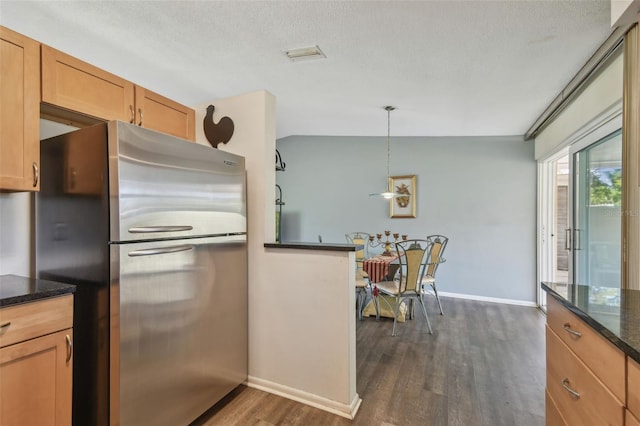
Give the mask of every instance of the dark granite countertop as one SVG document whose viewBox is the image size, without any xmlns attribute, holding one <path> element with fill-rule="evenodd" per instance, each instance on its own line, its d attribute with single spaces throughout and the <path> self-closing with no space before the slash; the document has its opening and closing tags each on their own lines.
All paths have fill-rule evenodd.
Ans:
<svg viewBox="0 0 640 426">
<path fill-rule="evenodd" d="M 363 247 L 362 245 L 358 246 L 353 244 L 325 243 L 294 242 L 285 242 L 281 243 L 265 243 L 264 246 L 266 248 L 282 248 L 291 249 L 314 250 L 341 251 L 355 251 L 359 248 Z"/>
<path fill-rule="evenodd" d="M 615 288 L 543 282 L 542 287 L 549 295 L 557 300 L 635 361 L 640 363 L 640 291 Z"/>
<path fill-rule="evenodd" d="M 23 303 L 61 295 L 70 294 L 75 293 L 75 286 L 68 284 L 45 280 L 28 278 L 14 275 L 0 275 L 0 307 Z"/>
</svg>

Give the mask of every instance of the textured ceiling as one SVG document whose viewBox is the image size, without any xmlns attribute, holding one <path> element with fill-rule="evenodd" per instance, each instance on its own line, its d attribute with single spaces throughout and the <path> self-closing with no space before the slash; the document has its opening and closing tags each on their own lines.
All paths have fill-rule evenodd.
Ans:
<svg viewBox="0 0 640 426">
<path fill-rule="evenodd" d="M 195 105 L 264 88 L 277 96 L 277 137 L 296 135 L 387 135 L 385 104 L 399 108 L 391 114 L 391 135 L 521 135 L 527 129 L 610 33 L 609 0 L 467 1 L 168 1 L 0 2 L 1 24 L 187 105 Z M 318 44 L 328 58 L 316 61 L 290 62 L 281 51 Z"/>
</svg>

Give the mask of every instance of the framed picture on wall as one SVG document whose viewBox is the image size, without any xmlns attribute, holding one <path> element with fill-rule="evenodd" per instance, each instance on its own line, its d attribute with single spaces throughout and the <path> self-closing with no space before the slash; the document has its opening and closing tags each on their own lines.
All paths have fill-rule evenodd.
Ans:
<svg viewBox="0 0 640 426">
<path fill-rule="evenodd" d="M 402 176 L 390 176 L 390 189 L 396 193 L 400 194 L 390 200 L 390 218 L 416 218 L 416 212 L 417 191 L 416 180 L 416 175 L 406 175 Z"/>
</svg>

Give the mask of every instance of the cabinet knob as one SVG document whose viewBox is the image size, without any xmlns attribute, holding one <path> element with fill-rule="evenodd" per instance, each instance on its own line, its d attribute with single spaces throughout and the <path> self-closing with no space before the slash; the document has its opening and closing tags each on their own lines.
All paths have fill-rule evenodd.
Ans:
<svg viewBox="0 0 640 426">
<path fill-rule="evenodd" d="M 577 337 L 581 337 L 582 335 L 582 333 L 571 328 L 571 327 L 570 323 L 564 323 L 563 326 L 564 330 L 573 335 Z"/>
<path fill-rule="evenodd" d="M 33 187 L 37 187 L 39 179 L 39 172 L 38 165 L 34 162 L 32 163 L 33 173 Z"/>
<path fill-rule="evenodd" d="M 570 395 L 576 399 L 580 399 L 580 393 L 570 387 L 570 383 L 568 379 L 569 378 L 564 378 L 561 383 L 563 387 Z"/>
<path fill-rule="evenodd" d="M 71 359 L 73 352 L 73 345 L 71 339 L 69 335 L 66 335 L 65 337 L 67 348 L 67 354 L 66 361 L 68 364 Z"/>
</svg>

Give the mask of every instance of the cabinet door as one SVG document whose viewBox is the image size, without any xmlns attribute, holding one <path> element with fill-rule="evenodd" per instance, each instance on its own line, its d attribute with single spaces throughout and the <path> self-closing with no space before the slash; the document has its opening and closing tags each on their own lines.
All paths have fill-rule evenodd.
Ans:
<svg viewBox="0 0 640 426">
<path fill-rule="evenodd" d="M 627 407 L 636 417 L 640 418 L 640 365 L 628 356 L 627 361 Z"/>
<path fill-rule="evenodd" d="M 141 126 L 186 139 L 191 141 L 195 141 L 195 112 L 194 110 L 144 88 L 135 85 L 135 100 L 137 116 L 136 123 Z"/>
<path fill-rule="evenodd" d="M 66 426 L 71 424 L 72 393 L 72 330 L 68 329 L 41 337 L 5 347 L 0 350 L 0 425 L 47 425 Z"/>
<path fill-rule="evenodd" d="M 0 26 L 0 190 L 23 191 L 39 191 L 38 171 L 39 163 L 39 136 L 40 72 L 39 42 Z"/>
<path fill-rule="evenodd" d="M 133 122 L 134 92 L 133 83 L 123 79 L 48 46 L 42 44 L 42 101 L 55 106 L 105 120 L 119 120 L 127 122 Z"/>
</svg>

